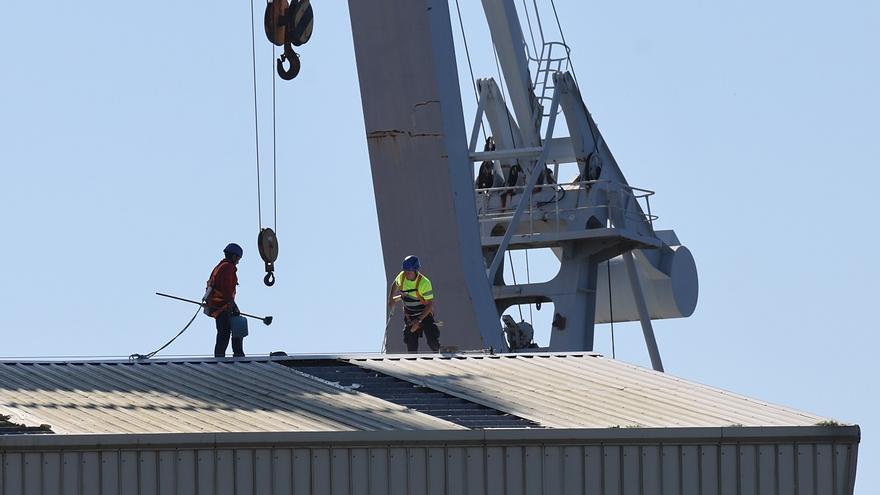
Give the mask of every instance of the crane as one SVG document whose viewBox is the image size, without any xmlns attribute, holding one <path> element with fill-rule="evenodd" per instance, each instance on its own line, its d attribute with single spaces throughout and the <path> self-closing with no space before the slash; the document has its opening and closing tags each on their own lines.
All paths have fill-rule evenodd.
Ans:
<svg viewBox="0 0 880 495">
<path fill-rule="evenodd" d="M 650 320 L 691 316 L 697 304 L 698 282 L 694 258 L 672 230 L 655 230 L 650 204 L 651 190 L 630 186 L 584 102 L 560 24 L 560 40 L 545 39 L 536 1 L 532 3 L 542 42 L 529 47 L 513 0 L 481 0 L 503 81 L 488 77 L 473 80 L 478 102 L 470 133 L 465 126 L 448 0 L 381 0 L 366 2 L 348 0 L 386 274 L 392 278 L 405 254 L 418 253 L 431 267 L 445 324 L 443 340 L 448 350 L 490 349 L 498 352 L 536 349 L 530 324 L 503 315 L 512 305 L 554 303 L 549 351 L 592 351 L 595 323 L 639 320 L 654 369 L 663 368 Z M 276 65 L 280 78 L 291 80 L 299 72 L 299 60 L 292 47 L 305 43 L 311 35 L 313 15 L 309 0 L 272 0 L 265 10 L 265 30 L 270 42 L 285 48 Z M 504 281 L 505 255 L 518 250 L 550 248 L 561 264 L 557 276 L 544 283 L 508 283 Z M 401 351 L 399 339 L 387 336 L 397 325 L 389 324 L 385 330 L 389 351 Z M 573 165 L 577 175 L 569 182 L 558 182 L 560 170 Z M 264 257 L 270 274 L 278 244 Z M 486 142 L 482 150 L 477 150 L 481 128 Z M 475 185 L 474 166 L 480 167 Z"/>
<path fill-rule="evenodd" d="M 438 307 L 445 322 L 442 342 L 450 349 L 493 349 L 500 352 L 533 347 L 526 331 L 509 317 L 503 330 L 500 317 L 510 305 L 553 302 L 555 311 L 548 351 L 592 351 L 595 322 L 640 320 L 654 369 L 663 370 L 651 324 L 651 319 L 689 316 L 695 308 L 699 288 L 693 256 L 672 231 L 655 230 L 649 201 L 652 191 L 630 186 L 585 104 L 570 64 L 569 47 L 562 41 L 545 41 L 539 53 L 529 53 L 514 0 L 481 0 L 507 91 L 505 96 L 500 82 L 491 77 L 476 80 L 479 96 L 475 120 L 469 132 L 464 120 L 448 1 L 444 0 L 382 0 L 367 2 L 349 0 L 349 5 L 366 130 L 386 272 L 392 278 L 403 256 L 416 252 L 432 267 Z M 550 247 L 561 262 L 558 275 L 544 284 L 506 284 L 503 279 L 505 252 Z M 604 304 L 600 274 L 615 281 L 613 309 Z M 560 164 L 576 164 L 578 174 L 570 183 L 556 183 Z M 486 148 L 478 150 L 479 126 L 485 116 L 491 131 Z M 389 351 L 398 351 L 395 325 L 388 325 Z M 474 164 L 483 164 L 483 180 L 474 185 Z M 566 134 L 558 132 L 559 115 L 564 116 Z"/>
</svg>

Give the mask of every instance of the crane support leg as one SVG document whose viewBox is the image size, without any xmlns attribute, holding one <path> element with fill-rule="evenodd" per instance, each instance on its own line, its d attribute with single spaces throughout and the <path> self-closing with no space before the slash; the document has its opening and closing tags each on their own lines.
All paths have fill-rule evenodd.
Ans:
<svg viewBox="0 0 880 495">
<path fill-rule="evenodd" d="M 640 320 L 651 362 L 654 370 L 662 372 L 664 371 L 661 359 L 652 326 L 650 316 L 648 313 L 647 307 L 631 250 L 622 254 L 630 282 L 633 294 L 638 310 Z"/>
<path fill-rule="evenodd" d="M 400 271 L 402 258 L 413 253 L 422 259 L 422 268 L 433 284 L 437 317 L 445 322 L 440 338 L 441 348 L 464 350 L 492 348 L 500 352 L 506 346 L 483 262 L 473 187 L 473 169 L 469 160 L 467 131 L 465 127 L 447 0 L 349 0 L 349 7 L 376 205 L 387 281 L 393 279 Z M 405 352 L 401 311 L 386 327 L 387 352 Z"/>
</svg>

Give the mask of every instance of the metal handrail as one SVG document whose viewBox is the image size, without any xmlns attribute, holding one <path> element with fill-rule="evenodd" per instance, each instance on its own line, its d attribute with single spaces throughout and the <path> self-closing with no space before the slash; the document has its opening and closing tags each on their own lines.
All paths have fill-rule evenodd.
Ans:
<svg viewBox="0 0 880 495">
<path fill-rule="evenodd" d="M 651 212 L 649 198 L 654 195 L 655 191 L 623 184 L 608 179 L 598 180 L 576 181 L 568 183 L 557 183 L 534 185 L 533 190 L 552 188 L 557 190 L 557 198 L 552 209 L 548 209 L 543 206 L 537 206 L 530 200 L 526 211 L 530 217 L 530 222 L 534 221 L 534 212 L 549 213 L 555 217 L 557 228 L 559 232 L 559 220 L 562 216 L 579 211 L 598 209 L 607 209 L 610 218 L 611 211 L 622 211 L 625 218 L 648 221 L 653 228 L 653 222 L 660 217 Z M 559 208 L 558 189 L 574 186 L 572 190 L 601 183 L 613 184 L 631 192 L 636 200 L 644 199 L 647 213 L 633 215 L 631 212 L 610 204 L 590 206 L 577 206 L 573 208 Z M 478 214 L 478 222 L 483 223 L 499 221 L 511 216 L 511 211 L 516 208 L 512 202 L 500 210 L 491 211 Z M 499 186 L 501 187 L 479 188 L 474 191 L 478 194 L 484 194 L 509 192 L 515 195 L 523 190 L 525 186 Z"/>
<path fill-rule="evenodd" d="M 586 210 L 601 209 L 605 209 L 619 211 L 623 211 L 620 207 L 612 206 L 607 205 L 584 206 L 580 206 L 572 208 L 561 208 L 557 210 L 561 213 L 567 213 Z M 513 216 L 508 212 L 503 213 L 499 212 L 478 214 L 478 222 L 485 223 L 501 220 Z M 660 218 L 659 216 L 645 213 L 641 215 L 629 215 L 628 212 L 624 211 L 625 218 L 643 219 L 652 222 Z M 531 208 L 527 211 L 532 211 L 535 209 Z M 551 211 L 546 213 L 553 213 Z"/>
<path fill-rule="evenodd" d="M 598 179 L 591 181 L 582 181 L 566 183 L 556 183 L 535 185 L 533 189 L 566 186 L 574 186 L 599 183 Z M 521 190 L 526 186 L 498 186 L 500 187 L 480 188 L 475 189 L 476 193 L 490 192 L 510 191 Z"/>
<path fill-rule="evenodd" d="M 604 183 L 614 184 L 633 193 L 636 199 L 647 197 L 656 194 L 655 191 L 623 184 L 609 179 L 598 179 L 596 180 L 575 181 L 566 183 L 536 184 L 534 189 L 541 188 L 565 186 L 577 186 L 592 185 Z M 476 193 L 502 191 L 519 189 L 523 189 L 524 186 L 498 186 L 500 187 L 480 188 L 475 189 Z M 636 194 L 637 191 L 641 193 L 640 195 Z"/>
</svg>

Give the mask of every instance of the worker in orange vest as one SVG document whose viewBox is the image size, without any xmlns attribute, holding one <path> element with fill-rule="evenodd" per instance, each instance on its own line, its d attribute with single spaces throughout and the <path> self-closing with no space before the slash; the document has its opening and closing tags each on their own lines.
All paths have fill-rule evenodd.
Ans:
<svg viewBox="0 0 880 495">
<path fill-rule="evenodd" d="M 244 357 L 243 344 L 243 337 L 232 335 L 232 328 L 231 317 L 241 315 L 235 302 L 236 288 L 238 283 L 236 267 L 243 255 L 243 250 L 238 244 L 229 243 L 224 250 L 224 259 L 219 262 L 213 270 L 208 281 L 205 297 L 205 313 L 215 319 L 217 332 L 214 354 L 215 357 L 224 357 L 231 337 L 234 357 Z"/>
</svg>

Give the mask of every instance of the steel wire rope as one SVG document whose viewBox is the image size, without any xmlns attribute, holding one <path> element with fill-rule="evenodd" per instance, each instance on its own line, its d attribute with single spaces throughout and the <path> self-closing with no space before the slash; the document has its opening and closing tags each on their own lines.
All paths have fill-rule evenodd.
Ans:
<svg viewBox="0 0 880 495">
<path fill-rule="evenodd" d="M 540 56 L 537 51 L 535 38 L 534 35 L 527 5 L 526 0 L 523 0 L 522 2 L 529 31 L 532 42 L 532 49 L 535 56 L 536 57 Z"/>
<path fill-rule="evenodd" d="M 554 0 L 550 1 L 562 42 L 568 51 L 568 47 L 557 11 Z M 567 50 L 566 54 L 568 63 L 571 69 L 572 74 L 576 84 L 578 83 L 576 72 L 572 61 Z"/>
<path fill-rule="evenodd" d="M 530 284 L 530 276 L 529 253 L 529 249 L 525 249 L 526 278 L 527 277 L 526 284 Z M 533 312 L 532 308 L 534 304 L 528 304 L 530 319 L 530 323 L 533 327 L 534 324 L 533 319 Z"/>
<path fill-rule="evenodd" d="M 537 76 L 537 72 L 540 71 L 540 65 L 541 61 L 537 58 L 539 54 L 537 50 L 528 7 L 526 0 L 522 0 L 522 3 L 529 30 L 530 36 L 532 40 L 533 51 L 537 61 L 538 66 L 536 70 L 536 78 Z M 564 198 L 565 192 L 564 188 L 558 187 L 554 198 L 556 199 L 542 202 L 537 202 L 536 206 L 540 208 L 540 207 L 557 202 Z M 540 24 L 540 18 L 537 11 L 537 5 L 535 5 L 536 8 L 535 13 L 537 21 Z M 558 193 L 561 189 L 562 193 L 562 197 L 560 197 Z M 542 43 L 544 42 L 543 37 L 543 30 L 542 33 Z M 528 47 L 527 42 L 525 47 Z M 543 46 L 542 48 L 542 54 L 543 52 Z M 558 178 L 556 178 L 556 179 L 558 183 Z"/>
<path fill-rule="evenodd" d="M 537 49 L 528 8 L 526 0 L 523 0 L 522 3 L 530 34 L 532 41 L 533 51 L 537 61 L 538 66 L 536 69 L 536 82 L 540 68 L 541 61 L 538 57 L 540 56 Z M 563 199 L 565 193 L 563 188 L 559 187 L 555 195 L 556 199 L 551 201 L 541 202 L 537 202 L 537 207 L 541 207 L 545 205 L 557 202 L 561 199 L 558 194 L 559 189 L 563 191 Z M 535 13 L 537 20 L 540 24 L 540 18 L 539 18 L 536 5 Z M 543 45 L 542 50 L 541 54 L 543 54 Z M 528 47 L 527 42 L 525 47 Z M 542 37 L 542 44 L 544 41 Z"/>
<path fill-rule="evenodd" d="M 513 128 L 509 111 L 507 109 L 507 102 L 506 93 L 504 89 L 505 82 L 502 77 L 500 66 L 500 64 L 494 42 L 493 43 L 493 52 L 495 60 L 498 77 L 499 85 L 505 105 L 505 112 L 512 144 L 515 149 L 516 145 L 516 140 L 514 135 Z M 514 284 L 516 285 L 515 269 L 512 258 L 512 253 L 508 250 L 507 252 Z M 524 322 L 521 306 L 521 304 L 517 304 L 517 308 L 520 316 L 520 320 Z M 516 166 L 523 170 L 519 163 L 519 159 L 516 159 Z M 508 226 L 508 228 L 512 228 L 512 226 Z"/>
<path fill-rule="evenodd" d="M 499 81 L 499 86 L 502 92 L 502 96 L 505 101 L 505 112 L 508 123 L 508 129 L 510 134 L 512 145 L 516 147 L 516 141 L 513 130 L 510 114 L 506 106 L 506 93 L 504 89 L 506 81 L 502 79 L 500 64 L 496 48 L 493 41 L 493 49 Z M 527 249 L 525 254 L 526 262 L 526 267 L 527 283 L 530 282 L 530 270 L 528 256 L 528 251 Z M 512 257 L 509 250 L 508 255 L 511 266 L 511 270 L 514 275 L 514 284 L 516 284 L 514 267 Z M 529 304 L 530 324 L 533 324 L 533 317 L 532 308 L 533 304 Z M 535 164 L 530 173 L 538 173 L 539 165 L 535 159 Z M 523 319 L 521 305 L 517 305 L 519 312 L 521 322 Z M 515 164 L 522 170 L 518 157 Z M 529 205 L 530 215 L 533 214 L 532 209 Z"/>
<path fill-rule="evenodd" d="M 535 11 L 536 21 L 539 31 L 540 37 L 542 41 L 542 45 L 546 43 L 546 39 L 544 35 L 542 23 L 539 11 L 538 9 L 537 0 L 533 0 L 533 4 Z"/>
<path fill-rule="evenodd" d="M 467 39 L 463 25 L 462 14 L 461 16 L 459 0 L 456 0 L 456 8 L 459 22 L 468 65 L 469 71 L 477 105 L 479 106 L 479 94 L 477 89 L 476 82 L 472 66 Z M 484 138 L 488 138 L 485 129 L 483 118 L 481 116 L 480 125 Z"/>
<path fill-rule="evenodd" d="M 543 44 L 547 44 L 544 36 L 542 24 L 536 0 L 533 0 L 533 4 L 536 18 L 536 23 L 539 29 L 539 33 L 542 41 L 542 50 L 541 54 L 543 54 Z M 543 202 L 536 202 L 539 208 L 548 204 L 557 203 L 563 199 L 565 195 L 565 189 L 558 185 L 554 200 L 551 200 Z M 526 17 L 529 28 L 530 34 L 533 40 L 533 48 L 537 54 L 530 18 L 528 14 L 528 9 L 526 0 L 523 0 L 523 5 L 526 12 Z M 563 43 L 567 47 L 562 30 L 554 4 L 553 7 L 554 14 L 556 17 L 557 23 Z M 575 82 L 577 82 L 576 74 L 574 74 L 574 68 L 566 51 L 566 57 L 568 60 L 575 78 Z M 541 60 L 537 59 L 538 66 L 536 72 L 536 78 L 537 76 L 537 71 L 540 71 Z M 559 191 L 562 191 L 562 197 L 559 196 Z M 558 184 L 558 177 L 555 178 Z M 548 71 L 549 69 L 549 61 L 548 63 Z"/>
<path fill-rule="evenodd" d="M 262 229 L 261 206 L 261 187 L 260 172 L 259 139 L 258 107 L 257 104 L 257 80 L 256 63 L 255 40 L 254 5 L 253 0 L 250 0 L 250 15 L 252 39 L 252 58 L 253 80 L 254 121 L 255 137 L 256 159 L 257 185 L 258 213 L 258 218 L 259 228 Z"/>
<path fill-rule="evenodd" d="M 514 285 L 518 285 L 517 284 L 514 265 L 513 263 L 511 251 L 507 251 L 509 261 L 511 268 L 511 272 Z M 524 321 L 523 314 L 521 308 L 521 304 L 517 304 L 517 308 L 519 312 L 520 321 Z"/>
<path fill-rule="evenodd" d="M 270 43 L 272 54 L 270 62 L 272 86 L 272 127 L 273 137 L 272 141 L 273 145 L 273 230 L 277 237 L 277 151 L 276 112 L 277 108 L 276 97 L 275 58 L 275 45 Z"/>
<path fill-rule="evenodd" d="M 589 131 L 594 142 L 594 146 L 593 150 L 597 157 L 601 159 L 598 155 L 599 151 L 599 141 L 597 138 L 593 120 L 588 108 L 583 104 L 585 110 L 588 118 L 587 125 Z M 563 44 L 567 47 L 567 45 L 555 5 L 554 0 L 551 0 L 551 5 L 560 35 Z M 571 68 L 571 72 L 579 93 L 580 92 L 579 85 L 577 78 L 576 71 L 570 57 L 567 56 L 569 64 Z M 607 213 L 610 220 L 610 209 Z M 589 173 L 588 168 L 585 172 Z M 586 167 L 590 167 L 588 163 Z M 583 180 L 584 176 L 580 179 Z"/>
</svg>

